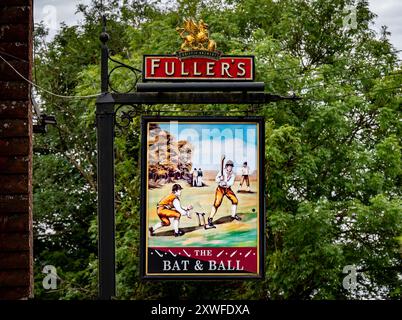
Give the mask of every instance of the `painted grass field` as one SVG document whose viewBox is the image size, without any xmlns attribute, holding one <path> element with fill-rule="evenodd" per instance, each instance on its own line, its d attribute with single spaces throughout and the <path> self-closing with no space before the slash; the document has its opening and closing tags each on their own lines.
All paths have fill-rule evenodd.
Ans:
<svg viewBox="0 0 402 320">
<path fill-rule="evenodd" d="M 187 217 L 182 217 L 180 221 L 180 228 L 187 233 L 180 237 L 173 237 L 173 226 L 163 227 L 156 231 L 155 236 L 150 237 L 148 233 L 148 246 L 153 247 L 177 247 L 181 246 L 192 247 L 252 247 L 257 246 L 258 228 L 258 197 L 255 181 L 251 181 L 251 193 L 242 192 L 238 193 L 237 190 L 238 183 L 236 180 L 236 187 L 232 188 L 238 198 L 239 202 L 237 213 L 243 219 L 240 221 L 231 221 L 230 217 L 231 209 L 231 201 L 225 197 L 222 204 L 214 218 L 216 229 L 211 229 L 205 230 L 204 227 L 199 227 L 199 223 L 195 212 L 205 212 L 205 221 L 207 221 L 213 202 L 215 193 L 216 185 L 215 181 L 206 181 L 207 186 L 201 187 L 191 187 L 183 181 L 178 181 L 184 188 L 180 197 L 183 208 L 191 204 L 193 207 L 191 220 Z M 160 187 L 149 190 L 148 223 L 147 228 L 155 224 L 159 219 L 156 213 L 156 205 L 159 200 L 170 193 L 172 184 L 170 183 Z"/>
</svg>

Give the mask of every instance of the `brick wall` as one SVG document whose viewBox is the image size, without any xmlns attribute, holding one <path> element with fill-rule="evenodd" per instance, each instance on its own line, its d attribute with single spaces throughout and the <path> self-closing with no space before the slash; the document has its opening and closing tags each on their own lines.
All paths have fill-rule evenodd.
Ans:
<svg viewBox="0 0 402 320">
<path fill-rule="evenodd" d="M 29 85 L 18 76 L 10 67 L 0 60 L 0 299 L 24 299 L 32 296 L 32 182 L 32 121 Z M 32 54 L 32 0 L 0 0 L 0 54 L 10 62 L 20 72 L 26 77 L 31 79 Z"/>
</svg>

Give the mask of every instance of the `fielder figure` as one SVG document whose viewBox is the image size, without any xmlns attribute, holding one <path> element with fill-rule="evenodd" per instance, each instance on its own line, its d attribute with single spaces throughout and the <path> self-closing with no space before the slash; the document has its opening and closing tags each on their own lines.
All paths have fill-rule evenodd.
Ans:
<svg viewBox="0 0 402 320">
<path fill-rule="evenodd" d="M 241 190 L 243 183 L 246 183 L 247 188 L 246 191 L 249 192 L 250 192 L 250 178 L 249 180 L 250 169 L 247 163 L 248 162 L 244 162 L 242 167 L 241 170 L 241 179 L 240 184 L 238 190 L 239 191 Z"/>
</svg>

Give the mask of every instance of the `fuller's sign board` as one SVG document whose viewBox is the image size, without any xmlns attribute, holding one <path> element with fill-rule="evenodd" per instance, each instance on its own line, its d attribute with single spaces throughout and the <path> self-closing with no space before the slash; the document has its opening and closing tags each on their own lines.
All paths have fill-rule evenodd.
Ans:
<svg viewBox="0 0 402 320">
<path fill-rule="evenodd" d="M 234 81 L 254 81 L 254 56 L 223 56 L 216 52 L 202 51 L 191 51 L 189 52 L 179 52 L 175 55 L 145 55 L 143 59 L 143 81 Z"/>
<path fill-rule="evenodd" d="M 263 120 L 259 117 L 144 117 L 142 119 L 142 150 L 141 257 L 141 276 L 148 279 L 181 278 L 189 279 L 212 278 L 261 278 L 263 274 L 264 258 L 264 186 L 263 182 L 264 134 Z"/>
<path fill-rule="evenodd" d="M 192 19 L 185 19 L 182 27 L 177 27 L 176 30 L 183 41 L 179 51 L 174 55 L 145 55 L 143 58 L 143 81 L 245 81 L 254 81 L 254 56 L 227 56 L 218 51 L 216 42 L 209 38 L 209 26 L 202 19 L 198 23 Z"/>
</svg>

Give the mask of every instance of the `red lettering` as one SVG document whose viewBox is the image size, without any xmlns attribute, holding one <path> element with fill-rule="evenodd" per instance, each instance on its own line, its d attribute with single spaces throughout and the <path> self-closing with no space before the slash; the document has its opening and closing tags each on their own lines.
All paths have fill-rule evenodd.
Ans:
<svg viewBox="0 0 402 320">
<path fill-rule="evenodd" d="M 218 60 L 202 57 L 188 58 L 180 60 L 176 55 L 167 55 L 165 56 L 144 56 L 144 81 L 160 80 L 159 81 L 176 79 L 184 81 L 188 80 L 199 81 L 217 80 L 226 81 L 230 80 L 243 81 L 241 80 L 250 81 L 254 80 L 254 57 L 250 56 L 241 57 L 229 56 L 223 56 Z"/>
</svg>

